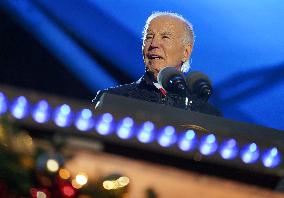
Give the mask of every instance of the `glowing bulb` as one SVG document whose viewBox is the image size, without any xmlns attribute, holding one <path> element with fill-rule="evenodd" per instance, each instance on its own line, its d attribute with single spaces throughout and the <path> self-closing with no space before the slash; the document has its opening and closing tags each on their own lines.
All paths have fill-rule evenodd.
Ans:
<svg viewBox="0 0 284 198">
<path fill-rule="evenodd" d="M 251 144 L 247 145 L 244 147 L 243 148 L 241 152 L 241 158 L 244 163 L 248 164 L 253 163 L 257 161 L 259 157 L 259 150 L 256 144 L 254 143 L 249 143 Z"/>
<path fill-rule="evenodd" d="M 63 104 L 60 108 L 60 112 L 65 115 L 68 115 L 71 111 L 70 106 L 66 104 Z"/>
<path fill-rule="evenodd" d="M 82 188 L 82 185 L 78 184 L 76 180 L 77 179 L 73 179 L 71 182 L 72 186 L 76 189 L 78 189 Z"/>
<path fill-rule="evenodd" d="M 99 134 L 103 135 L 107 135 L 111 133 L 112 131 L 112 126 L 111 124 L 113 120 L 113 116 L 109 113 L 104 113 L 106 114 L 103 114 L 100 120 L 96 125 L 96 129 Z"/>
<path fill-rule="evenodd" d="M 103 122 L 109 123 L 113 121 L 113 117 L 110 113 L 107 113 L 103 114 L 102 118 Z"/>
<path fill-rule="evenodd" d="M 223 159 L 227 159 L 229 160 L 233 159 L 237 156 L 238 152 L 238 148 L 237 143 L 235 139 L 230 139 L 225 141 L 221 144 L 219 152 L 220 154 Z"/>
<path fill-rule="evenodd" d="M 60 169 L 59 172 L 59 176 L 63 179 L 69 179 L 70 177 L 70 172 L 66 169 Z"/>
<path fill-rule="evenodd" d="M 27 115 L 28 111 L 28 103 L 27 99 L 23 96 L 19 96 L 13 103 L 11 108 L 11 112 L 14 117 L 18 119 L 22 119 L 23 118 Z"/>
<path fill-rule="evenodd" d="M 211 155 L 217 150 L 218 144 L 214 134 L 208 134 L 210 135 L 203 136 L 203 138 L 201 140 L 199 148 L 200 153 L 204 155 Z"/>
<path fill-rule="evenodd" d="M 79 114 L 76 119 L 75 121 L 75 125 L 77 128 L 78 129 L 82 131 L 86 131 L 92 128 L 93 127 L 93 123 L 92 114 L 91 110 L 87 109 L 83 109 Z"/>
<path fill-rule="evenodd" d="M 67 185 L 63 187 L 62 190 L 63 194 L 68 197 L 71 197 L 75 195 L 75 193 L 74 189 L 70 186 Z"/>
<path fill-rule="evenodd" d="M 83 119 L 88 119 L 92 117 L 92 113 L 90 109 L 84 109 L 81 111 L 81 115 Z"/>
<path fill-rule="evenodd" d="M 61 127 L 65 127 L 69 125 L 70 124 L 71 116 L 71 109 L 69 105 L 65 104 L 62 105 L 56 108 L 54 116 L 54 121 L 57 126 Z"/>
<path fill-rule="evenodd" d="M 263 152 L 262 157 L 262 162 L 265 167 L 269 168 L 273 168 L 277 166 L 281 163 L 281 155 L 276 147 L 275 147 L 268 149 Z"/>
<path fill-rule="evenodd" d="M 47 102 L 48 101 L 42 100 L 38 102 L 34 108 L 33 113 L 32 111 L 32 116 L 35 121 L 39 123 L 43 123 L 47 121 L 48 120 L 50 115 L 49 110 L 49 106 Z"/>
<path fill-rule="evenodd" d="M 129 184 L 129 180 L 130 181 L 128 177 L 124 176 L 122 177 L 121 177 L 118 179 L 117 179 L 119 186 L 119 187 L 123 187 Z"/>
<path fill-rule="evenodd" d="M 103 186 L 106 190 L 110 190 L 114 189 L 115 185 L 113 181 L 107 181 L 109 180 L 103 182 Z"/>
<path fill-rule="evenodd" d="M 179 140 L 178 145 L 180 149 L 184 151 L 188 151 L 194 149 L 197 143 L 197 138 L 195 132 L 192 130 L 187 130 L 185 134 L 183 134 Z"/>
<path fill-rule="evenodd" d="M 83 186 L 84 185 L 87 183 L 88 179 L 87 175 L 84 173 L 80 173 L 76 175 L 76 181 L 78 184 Z"/>
<path fill-rule="evenodd" d="M 176 139 L 175 130 L 175 128 L 171 126 L 166 126 L 162 131 L 161 135 L 158 138 L 158 142 L 161 146 L 166 147 L 170 146 L 175 143 Z"/>
<path fill-rule="evenodd" d="M 59 166 L 58 162 L 54 159 L 51 159 L 47 160 L 47 165 L 46 163 L 47 168 L 50 172 L 54 172 L 58 171 L 59 167 Z"/>
<path fill-rule="evenodd" d="M 38 191 L 36 195 L 37 198 L 46 198 L 47 197 L 45 193 L 41 191 Z"/>
<path fill-rule="evenodd" d="M 127 139 L 131 137 L 132 136 L 132 132 L 133 132 L 132 128 L 134 124 L 134 122 L 132 118 L 128 117 L 127 117 L 123 119 L 121 124 L 118 128 L 117 133 L 118 137 L 120 137 L 122 139 Z"/>
<path fill-rule="evenodd" d="M 148 143 L 152 141 L 154 137 L 153 131 L 154 129 L 155 128 L 153 123 L 149 121 L 146 121 L 143 125 L 141 130 L 138 132 L 137 137 L 138 140 L 143 143 Z"/>
</svg>

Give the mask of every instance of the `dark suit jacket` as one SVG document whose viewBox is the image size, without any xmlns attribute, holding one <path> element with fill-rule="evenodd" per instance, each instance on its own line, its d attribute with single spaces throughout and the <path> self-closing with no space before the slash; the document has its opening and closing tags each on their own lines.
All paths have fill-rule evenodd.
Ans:
<svg viewBox="0 0 284 198">
<path fill-rule="evenodd" d="M 159 89 L 157 89 L 153 83 L 155 80 L 152 74 L 148 72 L 146 72 L 139 80 L 130 84 L 121 85 L 116 87 L 112 87 L 98 92 L 96 97 L 92 101 L 95 105 L 99 101 L 102 94 L 106 92 L 109 93 L 143 100 L 151 102 L 160 103 L 158 104 L 168 105 L 181 108 L 185 108 L 179 104 L 171 97 L 170 97 L 168 93 L 165 97 Z M 197 99 L 193 99 L 189 110 L 218 116 L 222 116 L 222 113 L 217 109 L 208 103 L 204 103 Z"/>
</svg>

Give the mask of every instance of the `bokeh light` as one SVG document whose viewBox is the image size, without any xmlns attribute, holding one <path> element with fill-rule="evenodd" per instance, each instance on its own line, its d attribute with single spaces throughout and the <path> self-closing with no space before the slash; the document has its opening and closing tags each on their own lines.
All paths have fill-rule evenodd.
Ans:
<svg viewBox="0 0 284 198">
<path fill-rule="evenodd" d="M 117 130 L 117 135 L 122 139 L 130 139 L 128 138 L 132 137 L 133 133 L 134 120 L 133 119 L 129 117 L 124 117 L 126 118 L 123 118 Z"/>
<path fill-rule="evenodd" d="M 57 172 L 59 168 L 59 164 L 57 160 L 53 159 L 48 159 L 46 165 L 47 169 L 51 172 Z"/>
<path fill-rule="evenodd" d="M 269 168 L 273 168 L 278 166 L 281 162 L 281 156 L 279 150 L 275 147 L 268 149 L 263 152 L 262 157 L 262 162 L 265 167 Z"/>
<path fill-rule="evenodd" d="M 163 147 L 168 147 L 175 143 L 177 138 L 176 134 L 175 133 L 175 128 L 172 126 L 166 126 L 160 133 L 159 137 L 158 138 L 158 143 Z"/>
<path fill-rule="evenodd" d="M 238 154 L 238 148 L 237 143 L 235 139 L 228 139 L 230 140 L 225 140 L 220 146 L 219 152 L 222 158 L 225 159 L 229 159 L 227 160 L 234 159 Z"/>
<path fill-rule="evenodd" d="M 61 178 L 66 180 L 70 178 L 70 176 L 71 176 L 69 171 L 67 169 L 63 169 L 63 168 L 59 170 L 59 175 Z"/>
<path fill-rule="evenodd" d="M 208 134 L 210 135 L 206 135 L 202 137 L 200 142 L 199 149 L 200 153 L 204 155 L 212 155 L 217 150 L 218 146 L 218 144 L 216 138 L 214 134 Z"/>
<path fill-rule="evenodd" d="M 243 149 L 241 151 L 241 158 L 244 163 L 249 164 L 256 162 L 258 160 L 260 152 L 259 154 L 259 150 L 258 147 L 255 143 L 251 143 L 243 147 Z"/>
<path fill-rule="evenodd" d="M 113 118 L 112 114 L 108 113 L 106 113 L 102 115 L 99 120 L 95 127 L 98 133 L 102 135 L 107 135 L 111 133 L 112 131 L 112 126 Z"/>
<path fill-rule="evenodd" d="M 77 183 L 76 179 L 73 179 L 71 182 L 72 187 L 76 189 L 79 189 L 83 187 L 83 186 Z"/>
<path fill-rule="evenodd" d="M 128 177 L 124 176 L 121 177 L 120 176 L 117 180 L 119 185 L 119 187 L 123 187 L 129 184 L 130 181 Z"/>
<path fill-rule="evenodd" d="M 50 108 L 46 100 L 42 100 L 40 101 L 35 105 L 33 109 L 32 116 L 35 121 L 39 123 L 43 123 L 47 122 L 50 117 Z"/>
<path fill-rule="evenodd" d="M 29 109 L 29 105 L 27 100 L 26 97 L 22 96 L 20 96 L 14 100 L 11 106 L 11 109 L 10 110 L 13 116 L 18 119 L 21 119 L 27 116 Z"/>
<path fill-rule="evenodd" d="M 141 128 L 137 134 L 137 138 L 140 142 L 145 143 L 149 143 L 153 141 L 154 137 L 154 129 L 155 127 L 153 123 L 149 121 L 144 122 Z"/>
<path fill-rule="evenodd" d="M 75 125 L 78 130 L 85 131 L 90 130 L 93 126 L 94 124 L 92 112 L 90 109 L 82 109 L 78 114 L 75 120 Z"/>
<path fill-rule="evenodd" d="M 75 178 L 76 178 L 76 181 L 78 184 L 83 186 L 84 185 L 88 182 L 88 177 L 86 173 L 81 173 L 83 172 L 79 173 L 78 173 Z"/>
<path fill-rule="evenodd" d="M 36 195 L 37 198 L 47 198 L 47 196 L 44 192 L 40 191 L 38 191 Z"/>
<path fill-rule="evenodd" d="M 193 130 L 188 130 L 184 133 L 183 133 L 179 139 L 178 144 L 179 148 L 183 151 L 188 151 L 192 150 L 196 147 L 197 143 L 198 139 L 197 141 L 197 136 Z"/>
<path fill-rule="evenodd" d="M 60 106 L 55 109 L 54 116 L 53 116 L 55 124 L 60 127 L 66 127 L 70 125 L 71 121 L 71 109 L 69 105 L 65 104 L 64 104 Z"/>
<path fill-rule="evenodd" d="M 62 186 L 61 190 L 64 196 L 69 197 L 73 197 L 75 195 L 75 191 L 73 187 L 69 185 L 66 185 Z"/>
<path fill-rule="evenodd" d="M 107 190 L 110 190 L 115 189 L 116 182 L 115 184 L 115 182 L 110 180 L 107 180 L 103 182 L 103 188 Z"/>
</svg>

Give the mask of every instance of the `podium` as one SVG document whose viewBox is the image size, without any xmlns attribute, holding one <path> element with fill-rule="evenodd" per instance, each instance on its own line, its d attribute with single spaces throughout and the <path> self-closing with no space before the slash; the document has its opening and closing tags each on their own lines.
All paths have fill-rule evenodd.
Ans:
<svg viewBox="0 0 284 198">
<path fill-rule="evenodd" d="M 203 166 L 203 163 L 206 164 L 204 169 L 210 169 L 211 166 L 227 173 L 231 171 L 235 171 L 239 173 L 246 172 L 240 177 L 246 177 L 256 176 L 252 183 L 256 182 L 263 183 L 257 177 L 261 175 L 264 182 L 267 178 L 267 185 L 272 188 L 276 187 L 271 184 L 273 180 L 277 186 L 278 179 L 284 177 L 284 165 L 283 161 L 284 145 L 284 131 L 274 129 L 247 123 L 234 121 L 221 117 L 214 116 L 168 106 L 106 93 L 105 92 L 96 107 L 95 114 L 100 115 L 107 113 L 113 115 L 115 121 L 119 123 L 123 118 L 128 117 L 132 118 L 137 126 L 140 126 L 147 121 L 151 121 L 155 126 L 155 134 L 157 137 L 165 126 L 171 126 L 175 128 L 176 139 L 174 143 L 166 147 L 161 146 L 157 142 L 157 138 L 151 142 L 146 144 L 139 142 L 135 136 L 137 133 L 137 129 L 131 137 L 127 139 L 115 138 L 116 143 L 123 145 L 127 145 L 131 148 L 141 149 L 150 152 L 155 152 L 156 156 L 165 155 L 170 157 L 186 159 L 185 163 L 190 162 L 196 163 L 192 166 Z M 177 146 L 180 136 L 188 130 L 193 130 L 198 137 L 198 141 L 202 141 L 202 137 L 214 134 L 218 147 L 215 152 L 209 155 L 202 154 L 197 145 L 195 149 L 188 151 L 183 151 Z M 225 140 L 236 139 L 238 149 L 236 157 L 232 159 L 224 159 L 220 154 L 220 147 Z M 277 152 L 280 162 L 274 167 L 267 167 L 267 163 L 264 160 L 265 151 L 272 148 L 277 148 Z M 257 159 L 253 162 L 249 162 L 245 159 L 241 157 L 243 151 L 246 145 L 250 145 L 257 146 L 258 154 Z M 249 176 L 245 174 L 249 172 Z"/>
</svg>

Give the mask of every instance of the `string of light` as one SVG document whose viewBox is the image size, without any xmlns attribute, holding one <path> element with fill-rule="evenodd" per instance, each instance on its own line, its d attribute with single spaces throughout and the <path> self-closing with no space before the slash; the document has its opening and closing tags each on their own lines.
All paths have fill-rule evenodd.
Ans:
<svg viewBox="0 0 284 198">
<path fill-rule="evenodd" d="M 271 147 L 264 149 L 260 149 L 256 142 L 249 142 L 244 145 L 239 145 L 237 139 L 231 138 L 219 141 L 215 134 L 198 134 L 198 132 L 192 129 L 189 129 L 185 131 L 176 131 L 175 127 L 169 125 L 159 128 L 157 128 L 153 122 L 147 121 L 141 124 L 136 124 L 133 118 L 127 117 L 117 120 L 114 117 L 111 113 L 104 113 L 95 117 L 89 108 L 83 108 L 75 113 L 69 104 L 61 104 L 54 108 L 51 107 L 46 100 L 40 100 L 34 104 L 30 103 L 25 96 L 19 96 L 10 101 L 7 98 L 4 93 L 0 92 L 0 115 L 7 113 L 10 113 L 15 119 L 22 119 L 31 116 L 34 121 L 41 124 L 52 122 L 57 126 L 61 128 L 69 127 L 72 125 L 76 127 L 78 131 L 86 132 L 89 131 L 95 131 L 102 136 L 115 135 L 122 140 L 127 140 L 135 138 L 142 144 L 147 144 L 155 142 L 164 148 L 176 146 L 183 152 L 192 152 L 197 150 L 202 156 L 209 156 L 218 154 L 223 160 L 232 160 L 238 158 L 245 164 L 253 164 L 261 161 L 263 167 L 272 169 L 279 166 L 282 162 L 281 154 L 278 148 L 272 145 Z"/>
</svg>

